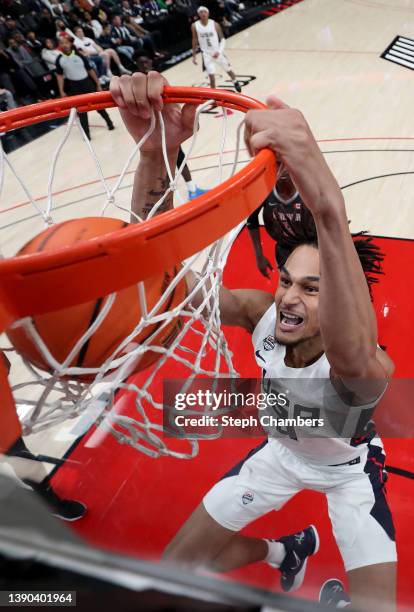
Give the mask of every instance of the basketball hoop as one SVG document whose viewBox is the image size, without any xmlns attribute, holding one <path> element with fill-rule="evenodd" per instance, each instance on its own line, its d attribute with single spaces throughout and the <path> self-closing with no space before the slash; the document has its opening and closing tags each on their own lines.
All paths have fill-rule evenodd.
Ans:
<svg viewBox="0 0 414 612">
<path fill-rule="evenodd" d="M 103 235 L 96 239 L 79 242 L 69 247 L 0 260 L 0 331 L 22 327 L 48 364 L 48 373 L 24 359 L 30 380 L 7 383 L 5 364 L 0 363 L 0 388 L 3 398 L 9 398 L 1 412 L 7 417 L 6 432 L 1 432 L 0 445 L 5 450 L 18 434 L 19 428 L 14 406 L 30 405 L 29 415 L 20 418 L 25 434 L 41 430 L 62 421 L 96 409 L 97 402 L 105 405 L 98 422 L 120 440 L 152 456 L 171 454 L 178 457 L 195 456 L 198 442 L 190 441 L 190 452 L 177 452 L 168 448 L 159 434 L 163 427 L 148 417 L 148 410 L 162 408 L 162 402 L 154 396 L 152 387 L 168 360 L 187 369 L 186 377 L 192 379 L 198 375 L 217 377 L 236 376 L 225 338 L 221 329 L 218 296 L 222 273 L 230 248 L 244 220 L 265 198 L 274 186 L 276 173 L 275 158 L 270 150 L 262 151 L 236 174 L 241 124 L 237 131 L 236 153 L 230 178 L 221 182 L 228 109 L 244 112 L 267 108 L 262 103 L 237 93 L 201 88 L 166 87 L 163 95 L 165 103 L 188 103 L 198 105 L 193 138 L 183 163 L 174 173 L 168 166 L 162 117 L 158 116 L 164 143 L 164 159 L 171 184 L 153 210 L 173 191 L 196 139 L 200 112 L 213 103 L 223 108 L 223 122 L 218 165 L 221 183 L 198 198 L 175 209 Z M 94 323 L 94 329 L 101 325 L 111 308 L 115 293 L 136 285 L 143 314 L 135 327 L 105 362 L 80 373 L 65 360 L 58 364 L 32 323 L 35 317 L 104 297 L 105 306 Z M 154 112 L 147 134 L 134 147 L 112 189 L 106 182 L 97 155 L 82 130 L 77 113 L 116 106 L 110 94 L 103 92 L 53 100 L 0 113 L 0 133 L 47 120 L 70 116 L 63 139 L 56 149 L 48 181 L 46 205 L 42 208 L 33 197 L 8 156 L 1 149 L 0 170 L 0 189 L 4 181 L 4 173 L 7 167 L 19 182 L 46 227 L 54 223 L 53 185 L 57 160 L 72 129 L 79 129 L 93 159 L 105 193 L 105 201 L 96 216 L 107 214 L 110 209 L 131 213 L 116 203 L 116 194 L 133 159 L 155 126 Z M 159 308 L 164 296 L 151 308 L 147 307 L 144 287 L 147 280 L 175 267 L 178 271 L 168 291 L 172 291 L 194 265 L 200 251 L 208 247 L 205 265 L 196 273 L 197 281 L 195 290 L 204 292 L 203 306 L 195 310 L 191 305 L 191 292 L 169 312 Z M 162 328 L 177 316 L 182 317 L 183 324 L 173 342 L 166 347 L 151 344 L 151 333 L 143 344 L 129 348 L 135 337 L 155 323 Z M 155 365 L 134 379 L 128 379 L 138 358 L 150 350 L 161 355 Z M 118 400 L 133 395 L 137 416 L 133 417 L 121 415 L 113 408 Z M 90 328 L 78 341 L 79 346 L 88 341 L 93 333 Z M 13 346 L 2 345 L 7 354 L 13 355 Z M 205 362 L 208 352 L 215 354 L 209 365 Z M 80 376 L 84 373 L 88 375 L 88 383 Z M 189 345 L 188 336 L 194 337 Z"/>
</svg>

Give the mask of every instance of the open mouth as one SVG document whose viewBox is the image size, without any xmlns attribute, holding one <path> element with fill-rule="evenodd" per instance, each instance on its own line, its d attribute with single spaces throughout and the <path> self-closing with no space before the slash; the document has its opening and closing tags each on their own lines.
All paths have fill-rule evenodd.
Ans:
<svg viewBox="0 0 414 612">
<path fill-rule="evenodd" d="M 280 311 L 280 326 L 283 331 L 288 331 L 296 329 L 303 324 L 304 318 L 297 314 L 291 313 L 284 311 Z"/>
</svg>

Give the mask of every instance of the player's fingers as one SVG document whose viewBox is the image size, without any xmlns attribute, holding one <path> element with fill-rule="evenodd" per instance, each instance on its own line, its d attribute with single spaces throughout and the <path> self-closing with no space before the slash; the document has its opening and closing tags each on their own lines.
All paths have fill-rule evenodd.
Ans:
<svg viewBox="0 0 414 612">
<path fill-rule="evenodd" d="M 291 108 L 289 106 L 276 96 L 272 94 L 267 97 L 266 102 L 269 108 L 274 110 Z"/>
<path fill-rule="evenodd" d="M 137 107 L 137 114 L 147 120 L 151 115 L 150 103 L 147 94 L 147 76 L 136 71 L 131 77 L 126 76 L 125 81 L 126 85 L 131 84 L 131 91 Z M 128 94 L 130 90 L 127 88 Z M 121 77 L 121 82 L 124 77 Z"/>
<path fill-rule="evenodd" d="M 125 75 L 124 75 L 119 78 L 119 88 L 124 104 L 122 107 L 130 113 L 136 116 L 139 116 L 138 104 L 134 94 L 133 85 L 133 78 Z"/>
<path fill-rule="evenodd" d="M 126 104 L 123 98 L 120 86 L 119 77 L 115 76 L 111 79 L 110 84 L 110 92 L 114 100 L 114 101 L 119 108 L 126 109 Z"/>
<path fill-rule="evenodd" d="M 250 151 L 252 155 L 256 155 L 260 150 L 268 147 L 272 148 L 271 143 L 272 145 L 270 134 L 267 129 L 254 134 L 250 137 L 248 146 Z"/>
<path fill-rule="evenodd" d="M 244 126 L 244 139 L 245 145 L 248 151 L 250 156 L 254 156 L 254 153 L 250 146 L 251 133 L 251 129 L 250 124 L 245 119 Z"/>
<path fill-rule="evenodd" d="M 190 131 L 192 134 L 193 130 L 194 122 L 197 108 L 196 105 L 190 104 L 185 104 L 181 110 L 181 123 L 183 127 L 186 131 Z"/>
<path fill-rule="evenodd" d="M 147 97 L 150 104 L 152 104 L 155 110 L 160 111 L 163 109 L 163 102 L 162 95 L 164 88 L 168 83 L 164 77 L 159 73 L 155 71 L 150 71 L 147 78 Z"/>
</svg>

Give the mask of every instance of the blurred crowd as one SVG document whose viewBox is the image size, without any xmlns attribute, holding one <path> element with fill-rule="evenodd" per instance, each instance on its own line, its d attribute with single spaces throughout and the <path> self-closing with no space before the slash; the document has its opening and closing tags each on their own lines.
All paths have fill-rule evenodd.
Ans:
<svg viewBox="0 0 414 612">
<path fill-rule="evenodd" d="M 0 111 L 60 95 L 56 72 L 57 58 L 62 55 L 62 40 L 70 40 L 74 51 L 88 60 L 88 65 L 95 71 L 100 86 L 105 88 L 113 74 L 129 73 L 140 69 L 140 59 L 151 58 L 155 68 L 159 68 L 169 55 L 168 50 L 173 49 L 177 42 L 189 39 L 191 23 L 196 19 L 197 6 L 201 3 L 194 0 L 0 0 Z M 240 0 L 210 0 L 207 4 L 214 19 L 220 22 L 225 32 L 242 17 L 245 6 Z"/>
</svg>

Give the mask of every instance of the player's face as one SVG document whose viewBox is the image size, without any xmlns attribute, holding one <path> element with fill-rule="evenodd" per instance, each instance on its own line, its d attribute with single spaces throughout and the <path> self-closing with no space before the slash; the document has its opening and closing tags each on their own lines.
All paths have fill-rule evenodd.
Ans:
<svg viewBox="0 0 414 612">
<path fill-rule="evenodd" d="M 207 22 L 209 18 L 209 13 L 210 12 L 202 10 L 204 11 L 200 11 L 199 14 L 200 20 L 203 22 Z"/>
<path fill-rule="evenodd" d="M 294 250 L 287 260 L 280 272 L 279 284 L 275 296 L 275 300 L 277 311 L 277 320 L 275 334 L 278 343 L 286 345 L 295 345 L 320 336 L 318 309 L 319 299 L 319 250 L 311 246 L 305 245 Z"/>
</svg>

